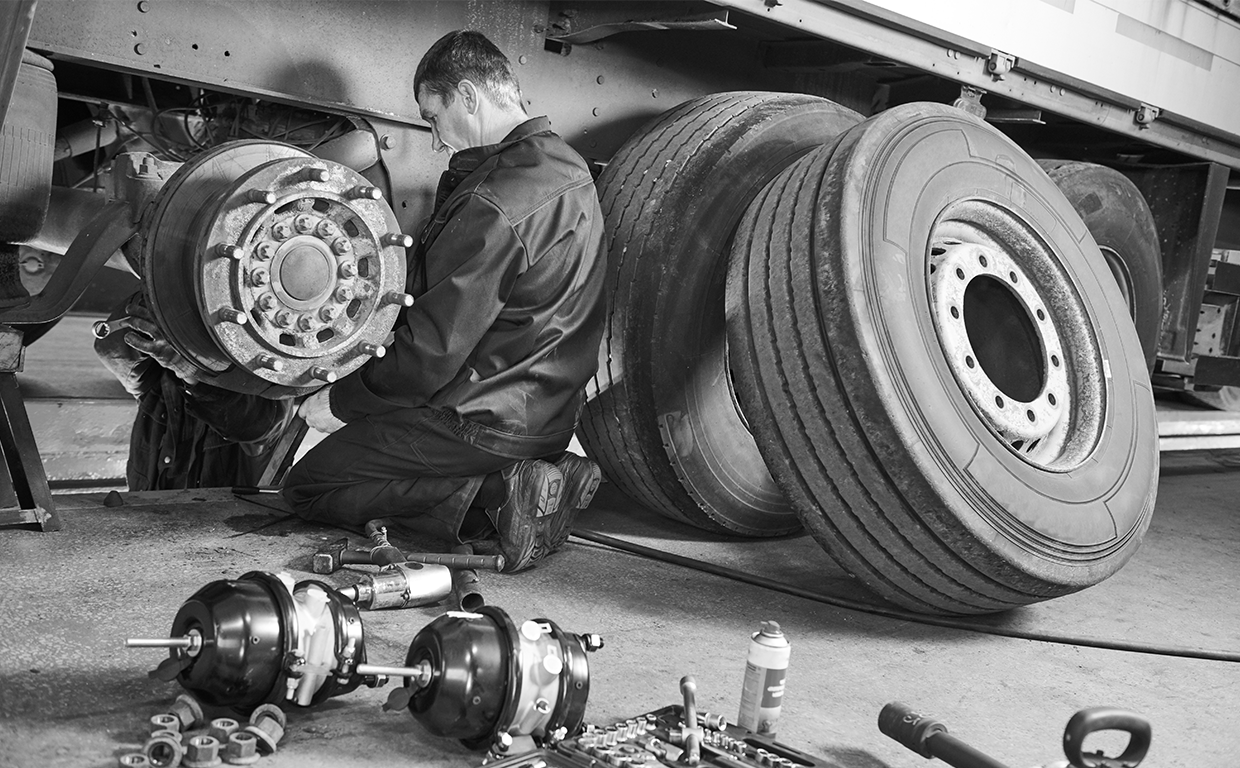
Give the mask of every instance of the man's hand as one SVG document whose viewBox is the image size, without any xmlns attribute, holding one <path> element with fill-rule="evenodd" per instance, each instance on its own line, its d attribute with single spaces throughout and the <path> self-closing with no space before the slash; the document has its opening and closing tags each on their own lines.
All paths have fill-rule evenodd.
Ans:
<svg viewBox="0 0 1240 768">
<path fill-rule="evenodd" d="M 329 398 L 330 385 L 322 388 L 309 397 L 300 405 L 298 413 L 310 428 L 323 433 L 330 434 L 345 426 L 345 423 L 333 415 L 330 409 Z"/>
<path fill-rule="evenodd" d="M 198 382 L 201 374 L 199 369 L 172 346 L 156 323 L 150 310 L 142 300 L 138 299 L 130 302 L 126 309 L 129 316 L 117 324 L 130 329 L 124 336 L 125 343 L 132 348 L 148 356 L 162 367 L 171 371 L 184 382 L 191 385 Z"/>
</svg>

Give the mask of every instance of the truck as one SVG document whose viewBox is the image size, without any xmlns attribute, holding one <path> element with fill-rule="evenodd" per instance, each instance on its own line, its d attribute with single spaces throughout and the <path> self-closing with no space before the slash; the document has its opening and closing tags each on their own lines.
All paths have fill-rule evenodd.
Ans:
<svg viewBox="0 0 1240 768">
<path fill-rule="evenodd" d="M 636 503 L 709 534 L 772 538 L 807 530 L 830 556 L 881 598 L 910 611 L 947 614 L 991 613 L 1075 592 L 1107 579 L 1134 555 L 1154 513 L 1160 456 L 1154 392 L 1185 392 L 1226 405 L 1240 379 L 1236 310 L 1240 281 L 1240 101 L 1240 10 L 1229 0 L 719 0 L 705 1 L 9 0 L 2 4 L 0 215 L 3 364 L 10 498 L 4 523 L 55 526 L 54 508 L 13 380 L 26 344 L 73 304 L 105 265 L 132 272 L 176 348 L 223 386 L 268 397 L 302 397 L 380 354 L 404 295 L 405 252 L 429 215 L 444 158 L 433 153 L 411 89 L 418 58 L 442 34 L 465 27 L 482 31 L 512 59 L 530 115 L 543 114 L 594 170 L 607 228 L 608 321 L 577 437 L 611 482 Z M 49 274 L 38 293 L 13 288 L 15 265 L 32 252 Z"/>
</svg>

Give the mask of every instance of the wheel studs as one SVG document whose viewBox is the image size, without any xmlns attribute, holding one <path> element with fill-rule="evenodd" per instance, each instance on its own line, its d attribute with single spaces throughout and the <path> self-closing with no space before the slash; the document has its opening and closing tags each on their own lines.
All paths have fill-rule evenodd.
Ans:
<svg viewBox="0 0 1240 768">
<path fill-rule="evenodd" d="M 407 307 L 411 307 L 414 302 L 414 297 L 408 293 L 393 291 L 385 294 L 383 298 L 383 303 L 388 304 L 396 304 Z"/>
<path fill-rule="evenodd" d="M 243 312 L 231 307 L 226 307 L 219 310 L 218 315 L 221 321 L 232 323 L 239 325 L 245 325 L 247 321 L 247 315 Z"/>
<path fill-rule="evenodd" d="M 246 194 L 249 201 L 268 205 L 275 204 L 277 197 L 276 193 L 270 190 L 251 190 Z"/>
<path fill-rule="evenodd" d="M 259 366 L 263 368 L 278 372 L 284 370 L 284 361 L 268 353 L 260 353 L 256 359 Z"/>
<path fill-rule="evenodd" d="M 365 342 L 364 342 L 358 345 L 358 349 L 363 353 L 374 357 L 381 358 L 385 356 L 387 350 L 381 345 Z"/>
<path fill-rule="evenodd" d="M 327 168 L 317 167 L 310 167 L 303 170 L 304 177 L 309 180 L 322 183 L 328 181 L 330 175 Z"/>
<path fill-rule="evenodd" d="M 409 235 L 401 233 L 387 233 L 381 238 L 383 245 L 396 246 L 407 249 L 413 245 L 413 238 Z"/>
<path fill-rule="evenodd" d="M 321 366 L 313 366 L 310 371 L 310 375 L 314 378 L 328 383 L 332 383 L 337 380 L 338 376 L 336 372 Z"/>
<path fill-rule="evenodd" d="M 371 186 L 356 186 L 347 191 L 347 197 L 354 199 L 361 199 L 378 200 L 382 198 L 382 192 L 378 189 Z"/>
<path fill-rule="evenodd" d="M 214 250 L 217 256 L 225 258 L 230 258 L 239 260 L 244 257 L 245 253 L 244 249 L 237 245 L 221 243 L 215 246 Z"/>
</svg>

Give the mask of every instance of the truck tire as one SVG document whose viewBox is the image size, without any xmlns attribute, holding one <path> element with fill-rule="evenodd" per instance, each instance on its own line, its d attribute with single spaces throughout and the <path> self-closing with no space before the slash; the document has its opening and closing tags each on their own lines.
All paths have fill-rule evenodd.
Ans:
<svg viewBox="0 0 1240 768">
<path fill-rule="evenodd" d="M 608 322 L 601 348 L 599 372 L 587 389 L 587 403 L 578 434 L 584 449 L 627 496 L 662 515 L 714 532 L 758 536 L 782 535 L 799 530 L 802 525 L 774 483 L 735 404 L 727 368 L 723 299 L 726 259 L 735 227 L 748 204 L 769 180 L 797 158 L 861 120 L 859 114 L 824 99 L 806 95 L 744 92 L 719 94 L 689 101 L 655 119 L 630 138 L 608 165 L 598 182 L 609 240 Z"/>
<path fill-rule="evenodd" d="M 1147 370 L 1152 372 L 1158 346 L 1163 304 L 1162 267 L 1158 236 L 1153 216 L 1146 201 L 1134 183 L 1117 170 L 1096 164 L 1063 160 L 1038 160 L 1039 164 L 1065 195 L 1096 241 L 1124 297 L 1141 343 Z"/>
<path fill-rule="evenodd" d="M 997 611 L 1081 590 L 1112 575 L 1136 550 L 1152 515 L 1159 466 L 1153 394 L 1121 296 L 1070 204 L 1032 159 L 997 131 L 960 111 L 938 104 L 908 104 L 887 111 L 844 133 L 838 142 L 806 155 L 772 182 L 745 214 L 732 249 L 727 292 L 728 333 L 737 394 L 769 467 L 812 535 L 839 563 L 890 602 L 921 612 L 967 614 Z"/>
</svg>

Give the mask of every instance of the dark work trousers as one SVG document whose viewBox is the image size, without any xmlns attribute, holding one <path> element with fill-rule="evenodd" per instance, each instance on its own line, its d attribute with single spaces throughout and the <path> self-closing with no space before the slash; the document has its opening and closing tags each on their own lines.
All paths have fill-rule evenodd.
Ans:
<svg viewBox="0 0 1240 768">
<path fill-rule="evenodd" d="M 283 496 L 300 517 L 361 529 L 369 519 L 394 518 L 403 526 L 447 541 L 459 541 L 461 524 L 485 477 L 513 465 L 518 460 L 481 450 L 453 418 L 430 408 L 413 408 L 352 422 L 323 439 L 291 468 L 284 483 Z"/>
</svg>

